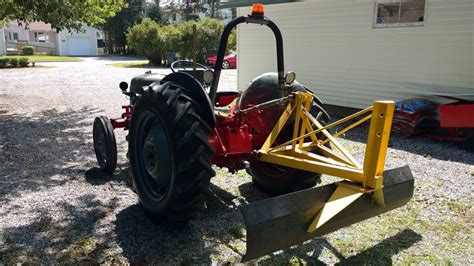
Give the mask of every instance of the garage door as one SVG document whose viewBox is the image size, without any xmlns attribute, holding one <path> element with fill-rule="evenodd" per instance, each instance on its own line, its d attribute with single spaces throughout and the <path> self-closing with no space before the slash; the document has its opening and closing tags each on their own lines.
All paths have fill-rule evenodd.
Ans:
<svg viewBox="0 0 474 266">
<path fill-rule="evenodd" d="M 68 38 L 68 54 L 71 55 L 82 56 L 86 55 L 90 55 L 90 45 L 89 38 L 85 38 L 71 37 L 72 38 Z"/>
</svg>

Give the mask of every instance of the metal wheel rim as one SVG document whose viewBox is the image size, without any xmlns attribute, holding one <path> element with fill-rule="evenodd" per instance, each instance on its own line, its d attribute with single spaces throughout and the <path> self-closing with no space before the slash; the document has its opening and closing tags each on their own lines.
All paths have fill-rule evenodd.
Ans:
<svg viewBox="0 0 474 266">
<path fill-rule="evenodd" d="M 142 114 L 138 123 L 136 147 L 135 155 L 137 163 L 137 170 L 141 179 L 143 191 L 149 197 L 156 201 L 161 201 L 167 194 L 169 190 L 171 179 L 172 168 L 171 145 L 166 130 L 160 118 L 150 111 L 147 111 Z M 150 143 L 150 133 L 155 134 L 162 134 L 157 141 Z M 155 168 L 162 173 L 170 173 L 168 174 L 154 175 L 151 172 L 151 168 Z M 150 147 L 153 147 L 155 154 L 151 154 Z"/>
<path fill-rule="evenodd" d="M 226 69 L 230 68 L 230 66 L 229 62 L 225 61 L 223 63 L 223 68 Z"/>
<path fill-rule="evenodd" d="M 101 166 L 105 165 L 108 158 L 107 157 L 107 150 L 108 146 L 107 141 L 106 130 L 101 122 L 94 124 L 93 135 L 94 148 L 97 158 L 99 165 Z"/>
</svg>

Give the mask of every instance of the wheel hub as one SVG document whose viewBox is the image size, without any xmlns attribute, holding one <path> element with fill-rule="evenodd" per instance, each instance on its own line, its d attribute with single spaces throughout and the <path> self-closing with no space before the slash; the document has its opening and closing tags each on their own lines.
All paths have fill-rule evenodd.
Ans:
<svg viewBox="0 0 474 266">
<path fill-rule="evenodd" d="M 160 190 L 165 189 L 169 185 L 171 174 L 170 168 L 171 162 L 171 155 L 169 152 L 169 147 L 164 130 L 159 123 L 154 125 L 149 129 L 143 142 L 142 157 L 144 167 L 147 173 L 154 181 L 154 182 Z"/>
<path fill-rule="evenodd" d="M 103 161 L 104 164 L 107 159 L 107 151 L 105 131 L 106 130 L 101 127 L 97 126 L 97 128 L 95 132 L 94 144 L 94 148 L 98 153 L 99 157 L 98 160 Z"/>
<path fill-rule="evenodd" d="M 152 142 L 148 141 L 146 141 L 144 145 L 144 157 L 145 165 L 146 169 L 150 175 L 152 175 L 155 179 L 159 179 L 159 176 L 155 176 L 157 173 L 158 164 L 157 155 L 155 148 L 155 147 Z"/>
</svg>

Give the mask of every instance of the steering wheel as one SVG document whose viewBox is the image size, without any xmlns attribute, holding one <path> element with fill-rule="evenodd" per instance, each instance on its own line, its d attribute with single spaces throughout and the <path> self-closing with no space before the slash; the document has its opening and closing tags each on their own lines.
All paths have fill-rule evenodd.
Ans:
<svg viewBox="0 0 474 266">
<path fill-rule="evenodd" d="M 178 61 L 174 61 L 171 65 L 171 69 L 173 73 L 178 72 L 178 68 L 180 68 L 183 70 L 190 68 L 191 71 L 193 62 L 192 61 L 184 60 L 176 60 Z M 196 63 L 196 67 L 199 68 L 203 68 L 201 69 L 206 70 L 208 69 L 206 66 L 199 63 Z"/>
</svg>

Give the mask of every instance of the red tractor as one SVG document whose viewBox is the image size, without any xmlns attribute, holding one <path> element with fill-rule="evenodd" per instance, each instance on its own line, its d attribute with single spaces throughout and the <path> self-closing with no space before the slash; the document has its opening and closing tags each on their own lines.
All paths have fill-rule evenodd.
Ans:
<svg viewBox="0 0 474 266">
<path fill-rule="evenodd" d="M 125 111 L 120 119 L 95 118 L 93 131 L 95 151 L 101 170 L 111 173 L 115 170 L 117 159 L 117 150 L 113 130 L 120 127 L 130 131 L 127 137 L 129 144 L 128 156 L 130 163 L 134 186 L 141 205 L 150 218 L 180 222 L 186 221 L 192 217 L 203 198 L 203 194 L 215 174 L 212 164 L 234 171 L 246 168 L 257 187 L 273 194 L 286 194 L 244 206 L 242 210 L 247 228 L 247 254 L 243 260 L 248 260 L 379 214 L 403 205 L 410 199 L 413 192 L 413 179 L 408 168 L 383 172 L 383 166 L 393 112 L 393 103 L 381 102 L 364 111 L 375 112 L 384 119 L 370 122 L 375 131 L 367 149 L 372 162 L 361 166 L 344 149 L 342 157 L 331 150 L 329 142 L 342 149 L 327 129 L 346 121 L 331 123 L 321 101 L 306 87 L 295 81 L 295 74 L 284 70 L 283 40 L 279 28 L 270 20 L 263 16 L 263 6 L 255 5 L 252 15 L 237 17 L 224 28 L 220 44 L 214 71 L 198 64 L 191 69 L 192 62 L 180 61 L 174 62 L 171 67 L 173 73 L 163 76 L 149 73 L 133 78 L 129 87 L 124 81 L 119 85 L 124 94 L 130 97 L 130 105 L 123 106 Z M 277 72 L 264 74 L 254 79 L 244 93 L 217 91 L 228 37 L 232 29 L 242 23 L 253 23 L 268 26 L 276 37 Z M 344 207 L 327 214 L 332 197 L 348 189 L 344 194 L 353 196 Z M 317 183 L 321 173 L 339 176 L 346 180 L 347 186 L 339 182 L 328 186 L 311 188 Z M 350 211 L 349 204 L 357 209 L 357 215 L 341 213 Z M 393 181 L 390 177 L 395 175 L 397 179 Z M 288 194 L 303 189 L 307 190 Z M 375 198 L 378 205 L 370 198 Z"/>
</svg>

